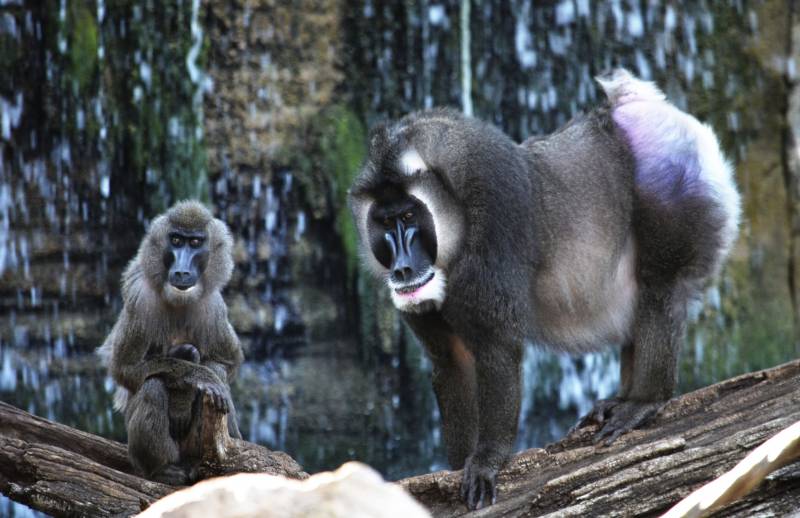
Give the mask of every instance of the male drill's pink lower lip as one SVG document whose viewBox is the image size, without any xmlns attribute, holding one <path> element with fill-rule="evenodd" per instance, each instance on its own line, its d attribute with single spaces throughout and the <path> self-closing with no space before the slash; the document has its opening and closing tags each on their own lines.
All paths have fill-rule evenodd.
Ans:
<svg viewBox="0 0 800 518">
<path fill-rule="evenodd" d="M 416 296 L 422 288 L 426 285 L 432 280 L 434 276 L 432 275 L 422 283 L 414 288 L 412 291 L 401 291 L 403 288 L 395 289 L 395 293 L 399 296 L 408 298 L 412 298 Z"/>
<path fill-rule="evenodd" d="M 397 290 L 395 290 L 397 295 L 401 297 L 409 298 L 413 298 L 420 290 L 421 287 L 409 292 L 401 292 Z"/>
</svg>

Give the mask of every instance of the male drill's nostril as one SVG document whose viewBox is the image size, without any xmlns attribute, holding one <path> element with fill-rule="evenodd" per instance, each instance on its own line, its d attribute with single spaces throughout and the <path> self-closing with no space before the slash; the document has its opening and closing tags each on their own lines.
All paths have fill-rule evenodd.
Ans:
<svg viewBox="0 0 800 518">
<path fill-rule="evenodd" d="M 394 279 L 400 282 L 404 282 L 408 281 L 411 277 L 412 273 L 412 269 L 409 267 L 399 267 L 394 270 L 393 275 Z"/>
</svg>

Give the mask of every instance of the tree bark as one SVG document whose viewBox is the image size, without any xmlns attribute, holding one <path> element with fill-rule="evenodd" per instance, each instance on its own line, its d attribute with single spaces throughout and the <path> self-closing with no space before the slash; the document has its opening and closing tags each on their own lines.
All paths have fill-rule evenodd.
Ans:
<svg viewBox="0 0 800 518">
<path fill-rule="evenodd" d="M 12 499 L 54 516 L 128 516 L 138 513 L 156 500 L 180 488 L 146 480 L 137 474 L 129 461 L 125 445 L 34 416 L 0 401 L 0 492 Z M 228 437 L 226 416 L 215 412 L 206 399 L 200 435 L 206 453 L 199 467 L 201 479 L 239 472 L 263 472 L 301 479 L 308 476 L 294 460 L 284 453 L 271 451 L 261 446 Z"/>
<path fill-rule="evenodd" d="M 732 468 L 749 452 L 779 431 L 800 420 L 800 360 L 767 370 L 743 375 L 671 400 L 648 427 L 624 435 L 608 448 L 591 444 L 592 426 L 543 449 L 533 449 L 517 454 L 499 476 L 499 502 L 475 514 L 479 516 L 647 516 L 662 513 L 695 489 Z M 13 499 L 56 516 L 81 514 L 95 516 L 131 515 L 176 488 L 147 481 L 133 474 L 124 445 L 33 416 L 0 402 L 0 491 Z M 204 436 L 222 448 L 209 448 L 201 470 L 205 475 L 245 471 L 263 471 L 298 478 L 307 476 L 287 455 L 227 437 L 224 418 L 204 428 Z M 800 507 L 800 462 L 794 462 L 775 472 L 749 496 L 720 510 L 718 516 L 780 515 Z M 458 494 L 461 472 L 437 472 L 398 481 L 436 516 L 447 517 L 467 514 Z"/>
<path fill-rule="evenodd" d="M 499 496 L 496 504 L 478 512 L 475 516 L 649 516 L 661 514 L 698 487 L 731 469 L 749 452 L 773 435 L 800 419 L 800 360 L 771 369 L 743 375 L 671 400 L 650 425 L 622 436 L 610 447 L 594 446 L 590 439 L 596 427 L 588 427 L 544 449 L 527 450 L 515 456 L 499 477 Z M 800 508 L 800 462 L 794 462 L 772 474 L 759 488 L 744 499 L 723 508 L 715 516 L 752 516 L 756 514 L 781 515 Z M 461 516 L 468 512 L 458 496 L 461 472 L 438 472 L 401 480 L 401 484 L 437 517 Z"/>
</svg>

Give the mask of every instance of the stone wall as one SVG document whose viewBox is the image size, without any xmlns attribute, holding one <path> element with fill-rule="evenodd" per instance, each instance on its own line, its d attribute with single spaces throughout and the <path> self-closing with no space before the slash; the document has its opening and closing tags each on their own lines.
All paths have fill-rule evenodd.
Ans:
<svg viewBox="0 0 800 518">
<path fill-rule="evenodd" d="M 205 22 L 209 43 L 207 69 L 213 83 L 213 92 L 205 97 L 206 141 L 210 172 L 212 177 L 229 168 L 245 174 L 269 174 L 269 167 L 276 161 L 291 165 L 306 146 L 304 139 L 309 121 L 324 107 L 332 103 L 334 91 L 341 77 L 336 62 L 339 47 L 338 0 L 303 0 L 291 2 L 272 0 L 207 0 L 207 14 Z"/>
<path fill-rule="evenodd" d="M 303 0 L 289 3 L 270 0 L 207 0 L 205 4 L 206 69 L 212 88 L 205 94 L 205 139 L 213 200 L 218 212 L 232 227 L 237 240 L 237 269 L 228 296 L 233 324 L 249 345 L 268 353 L 274 345 L 330 335 L 346 318 L 344 262 L 341 240 L 337 234 L 332 180 L 326 172 L 319 152 L 318 123 L 322 111 L 335 102 L 334 94 L 341 77 L 336 61 L 340 48 L 338 2 L 333 0 Z"/>
</svg>

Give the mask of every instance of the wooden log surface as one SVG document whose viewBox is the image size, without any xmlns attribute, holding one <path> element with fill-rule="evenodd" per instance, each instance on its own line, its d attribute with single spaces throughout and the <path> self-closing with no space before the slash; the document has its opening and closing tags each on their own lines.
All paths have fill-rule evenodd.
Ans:
<svg viewBox="0 0 800 518">
<path fill-rule="evenodd" d="M 544 449 L 531 449 L 516 455 L 499 477 L 499 496 L 496 505 L 474 512 L 473 516 L 658 516 L 698 487 L 729 470 L 751 451 L 770 437 L 800 419 L 800 361 L 794 361 L 775 368 L 739 376 L 671 400 L 648 427 L 623 435 L 611 447 L 593 446 L 591 437 L 594 427 L 586 428 Z M 720 510 L 715 516 L 779 516 L 800 509 L 800 462 L 795 462 L 774 473 L 749 496 Z M 405 479 L 399 482 L 438 517 L 462 516 L 468 512 L 457 496 L 461 474 L 442 471 Z"/>
<path fill-rule="evenodd" d="M 12 499 L 54 516 L 128 516 L 136 514 L 160 498 L 180 488 L 146 480 L 138 475 L 129 461 L 125 445 L 32 415 L 0 401 L 0 492 Z M 200 475 L 204 478 L 238 472 L 264 472 L 302 479 L 308 476 L 294 460 L 284 453 L 271 451 L 261 446 L 227 436 L 227 421 L 224 415 L 206 410 L 200 432 L 203 441 L 212 441 L 199 467 Z M 210 402 L 205 400 L 205 409 L 210 408 Z"/>
<path fill-rule="evenodd" d="M 543 449 L 531 449 L 516 455 L 499 477 L 499 496 L 497 504 L 475 512 L 474 516 L 657 516 L 698 487 L 727 471 L 765 440 L 800 419 L 800 360 L 771 369 L 743 375 L 671 400 L 649 427 L 626 434 L 610 447 L 592 445 L 590 427 Z M 0 402 L 0 491 L 13 499 L 53 515 L 115 516 L 132 514 L 176 488 L 144 480 L 133 473 L 124 445 L 33 416 Z M 749 496 L 720 510 L 719 516 L 781 515 L 800 508 L 800 463 L 792 463 L 774 473 Z M 236 471 L 264 471 L 302 478 L 306 475 L 290 457 L 247 442 L 225 438 L 222 458 L 205 458 L 200 470 L 205 474 Z M 436 516 L 460 516 L 468 513 L 458 496 L 461 473 L 440 471 L 398 481 Z M 207 437 L 218 437 L 224 429 L 205 429 Z"/>
<path fill-rule="evenodd" d="M 696 490 L 668 511 L 662 518 L 697 518 L 708 515 L 716 509 L 735 502 L 743 498 L 764 481 L 767 476 L 792 462 L 800 460 L 800 420 L 772 437 L 751 452 L 731 470 Z"/>
</svg>

